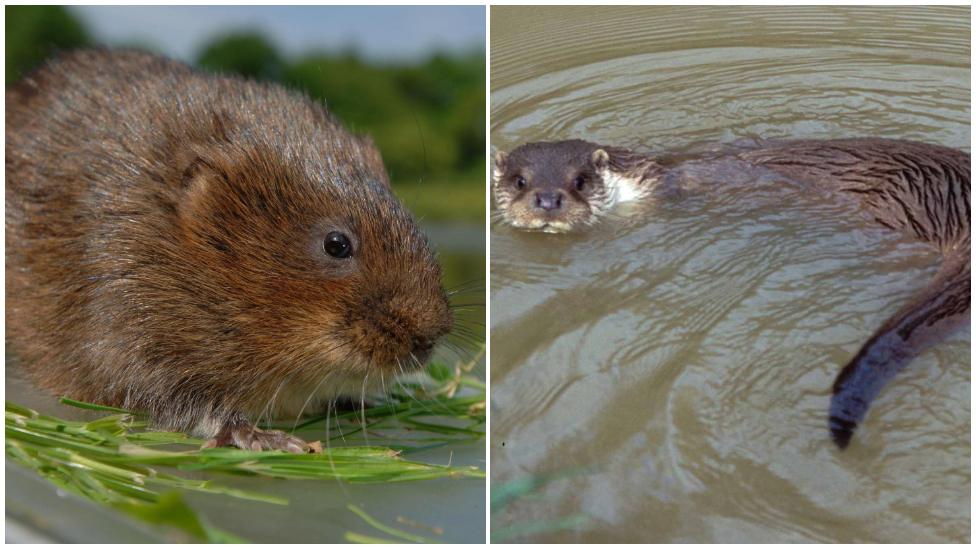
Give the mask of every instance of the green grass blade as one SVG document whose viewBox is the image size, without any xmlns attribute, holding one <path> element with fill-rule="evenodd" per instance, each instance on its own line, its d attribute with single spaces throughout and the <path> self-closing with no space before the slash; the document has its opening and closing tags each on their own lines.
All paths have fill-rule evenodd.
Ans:
<svg viewBox="0 0 976 549">
<path fill-rule="evenodd" d="M 378 530 L 397 539 L 394 543 L 401 543 L 405 541 L 413 543 L 421 543 L 428 544 L 439 543 L 438 541 L 409 533 L 386 525 L 369 515 L 361 508 L 352 504 L 348 504 L 347 508 L 362 519 L 369 525 Z M 347 540 L 349 534 L 347 532 Z"/>
<path fill-rule="evenodd" d="M 212 527 L 181 500 L 182 492 L 201 492 L 286 506 L 285 498 L 227 487 L 215 480 L 218 475 L 249 475 L 280 479 L 341 481 L 359 483 L 408 482 L 442 478 L 485 478 L 485 472 L 477 467 L 448 466 L 405 459 L 403 455 L 449 444 L 484 439 L 485 399 L 483 384 L 466 376 L 473 364 L 445 370 L 445 379 L 439 384 L 412 383 L 400 385 L 386 404 L 308 420 L 301 435 L 310 440 L 325 433 L 342 433 L 343 442 L 329 441 L 323 453 L 298 455 L 281 452 L 258 452 L 228 448 L 201 449 L 203 441 L 182 434 L 147 430 L 147 420 L 132 411 L 62 398 L 63 405 L 107 414 L 87 421 L 74 421 L 45 415 L 13 402 L 5 402 L 5 448 L 8 459 L 36 472 L 60 488 L 123 511 L 148 522 L 173 526 L 204 542 L 244 542 L 231 532 Z M 396 539 L 389 540 L 353 533 L 346 534 L 347 541 L 433 542 L 400 530 L 377 528 Z M 208 478 L 187 478 L 188 471 Z M 389 447 L 375 444 L 390 439 Z M 368 439 L 373 445 L 356 444 Z M 364 512 L 356 513 L 369 523 Z"/>
</svg>

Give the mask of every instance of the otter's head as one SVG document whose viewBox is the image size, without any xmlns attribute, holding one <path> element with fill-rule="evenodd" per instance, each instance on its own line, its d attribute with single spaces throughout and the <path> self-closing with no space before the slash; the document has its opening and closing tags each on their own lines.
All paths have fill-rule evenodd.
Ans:
<svg viewBox="0 0 976 549">
<path fill-rule="evenodd" d="M 625 149 L 605 147 L 582 140 L 531 143 L 520 146 L 509 153 L 498 151 L 494 158 L 493 189 L 495 200 L 504 220 L 515 228 L 548 232 L 567 232 L 594 224 L 619 201 L 636 198 L 641 192 L 638 186 L 643 178 L 643 169 L 649 161 Z"/>
</svg>

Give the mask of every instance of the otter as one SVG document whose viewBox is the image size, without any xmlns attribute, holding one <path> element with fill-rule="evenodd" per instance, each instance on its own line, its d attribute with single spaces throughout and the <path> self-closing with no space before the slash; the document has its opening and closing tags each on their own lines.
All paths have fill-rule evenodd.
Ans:
<svg viewBox="0 0 976 549">
<path fill-rule="evenodd" d="M 279 86 L 202 73 L 176 61 L 132 51 L 85 50 L 62 55 L 6 90 L 6 335 L 8 345 L 34 383 L 58 395 L 146 412 L 156 428 L 185 431 L 207 439 L 205 446 L 233 446 L 255 450 L 305 451 L 310 447 L 297 436 L 256 427 L 261 418 L 293 416 L 343 397 L 356 397 L 385 388 L 384 379 L 423 367 L 438 340 L 451 330 L 453 317 L 434 253 L 410 213 L 395 199 L 379 152 L 368 138 L 351 135 L 323 105 Z"/>
<path fill-rule="evenodd" d="M 580 140 L 532 143 L 495 155 L 492 190 L 503 220 L 515 228 L 548 232 L 567 232 L 595 224 L 618 203 L 629 201 L 651 201 L 669 191 L 688 191 L 700 185 L 702 165 L 723 163 L 721 169 L 757 175 L 771 174 L 804 184 L 826 188 L 855 199 L 868 219 L 888 229 L 900 231 L 938 248 L 944 259 L 935 277 L 879 327 L 838 375 L 832 389 L 828 426 L 832 440 L 841 450 L 848 446 L 856 428 L 883 387 L 920 352 L 938 342 L 968 320 L 970 307 L 970 155 L 954 149 L 913 141 L 873 138 L 769 142 L 700 161 L 667 165 L 660 158 Z"/>
</svg>

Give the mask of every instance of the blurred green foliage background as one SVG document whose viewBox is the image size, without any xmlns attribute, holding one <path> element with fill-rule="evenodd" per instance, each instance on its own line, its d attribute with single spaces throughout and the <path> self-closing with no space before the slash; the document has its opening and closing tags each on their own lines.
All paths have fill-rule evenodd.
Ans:
<svg viewBox="0 0 976 549">
<path fill-rule="evenodd" d="M 279 82 L 325 102 L 354 132 L 370 134 L 382 152 L 392 180 L 408 200 L 420 208 L 418 215 L 429 219 L 484 223 L 485 147 L 485 63 L 483 51 L 437 53 L 426 59 L 415 63 L 385 64 L 365 61 L 352 52 L 314 53 L 287 60 L 268 39 L 257 33 L 241 29 L 216 36 L 196 55 L 195 65 L 206 70 L 237 74 L 260 80 Z M 6 13 L 6 65 L 5 80 L 8 86 L 59 50 L 98 45 L 82 23 L 62 6 L 7 6 Z M 140 49 L 152 49 L 152 45 L 139 45 Z"/>
<path fill-rule="evenodd" d="M 234 29 L 215 37 L 198 52 L 194 61 L 198 68 L 283 84 L 324 102 L 353 132 L 370 135 L 379 146 L 397 194 L 427 227 L 436 246 L 439 232 L 449 231 L 446 240 L 457 243 L 458 228 L 481 239 L 461 246 L 437 246 L 445 268 L 446 287 L 484 279 L 485 161 L 485 51 L 441 52 L 415 62 L 385 63 L 366 61 L 353 52 L 314 52 L 292 59 L 286 58 L 272 42 L 257 32 Z M 60 50 L 98 45 L 91 32 L 69 10 L 58 6 L 6 6 L 5 10 L 6 52 L 6 84 L 14 82 Z M 152 44 L 132 44 L 140 49 L 153 51 Z"/>
</svg>

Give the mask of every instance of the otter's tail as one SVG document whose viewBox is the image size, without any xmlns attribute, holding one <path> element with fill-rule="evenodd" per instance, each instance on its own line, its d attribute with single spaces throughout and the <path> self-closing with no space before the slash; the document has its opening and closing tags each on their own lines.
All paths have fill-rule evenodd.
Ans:
<svg viewBox="0 0 976 549">
<path fill-rule="evenodd" d="M 970 303 L 970 154 L 939 146 L 908 141 L 868 138 L 784 142 L 740 154 L 742 158 L 797 180 L 834 189 L 858 197 L 864 212 L 878 223 L 893 230 L 900 230 L 939 247 L 944 257 L 942 268 L 932 281 L 877 331 L 838 376 L 834 384 L 829 423 L 832 438 L 841 449 L 847 446 L 858 423 L 863 420 L 872 401 L 890 379 L 924 349 L 944 338 L 954 327 L 968 319 Z"/>
<path fill-rule="evenodd" d="M 954 328 L 968 319 L 970 304 L 970 245 L 968 237 L 947 254 L 940 270 L 931 282 L 876 332 L 838 376 L 833 387 L 829 424 L 832 439 L 841 449 L 846 448 L 857 426 L 864 418 L 871 403 L 886 383 L 913 358 L 924 349 L 942 340 Z"/>
</svg>

